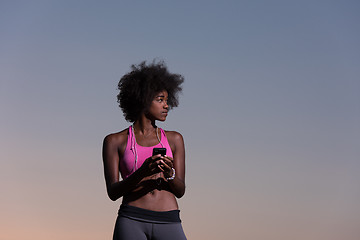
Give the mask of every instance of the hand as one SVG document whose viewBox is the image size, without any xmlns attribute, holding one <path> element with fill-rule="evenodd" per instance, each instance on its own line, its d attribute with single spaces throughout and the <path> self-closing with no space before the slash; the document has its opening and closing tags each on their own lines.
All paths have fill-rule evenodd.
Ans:
<svg viewBox="0 0 360 240">
<path fill-rule="evenodd" d="M 173 174 L 173 170 L 172 170 L 174 167 L 173 160 L 174 159 L 168 156 L 160 156 L 160 164 L 158 165 L 159 169 L 163 172 L 165 178 L 170 178 Z"/>
<path fill-rule="evenodd" d="M 145 176 L 149 176 L 162 171 L 159 167 L 159 166 L 161 163 L 161 158 L 160 160 L 161 155 L 159 154 L 150 157 L 146 159 L 140 168 L 140 169 L 144 172 Z"/>
</svg>

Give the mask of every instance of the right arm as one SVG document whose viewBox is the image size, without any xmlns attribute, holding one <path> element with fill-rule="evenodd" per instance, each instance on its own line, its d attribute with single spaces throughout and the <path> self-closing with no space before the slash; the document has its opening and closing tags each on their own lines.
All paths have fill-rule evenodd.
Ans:
<svg viewBox="0 0 360 240">
<path fill-rule="evenodd" d="M 142 179 L 141 175 L 142 175 L 140 171 L 137 171 L 126 179 L 119 182 L 119 146 L 121 147 L 123 145 L 120 137 L 116 137 L 115 135 L 109 135 L 105 137 L 103 144 L 103 150 L 102 154 L 103 156 L 104 172 L 106 184 L 107 193 L 110 199 L 114 201 L 118 199 L 134 189 L 137 185 Z"/>
<path fill-rule="evenodd" d="M 121 137 L 117 137 L 113 134 L 109 134 L 111 135 L 106 136 L 103 143 L 103 149 L 102 154 L 103 158 L 104 172 L 106 184 L 107 192 L 108 195 L 111 200 L 115 201 L 121 197 L 131 192 L 135 189 L 145 176 L 149 176 L 155 172 L 159 172 L 157 167 L 157 163 L 154 158 L 159 156 L 154 156 L 147 159 L 142 166 L 127 178 L 125 180 L 119 181 L 119 162 L 120 158 L 119 155 L 120 147 L 125 144 L 126 139 L 121 141 Z"/>
</svg>

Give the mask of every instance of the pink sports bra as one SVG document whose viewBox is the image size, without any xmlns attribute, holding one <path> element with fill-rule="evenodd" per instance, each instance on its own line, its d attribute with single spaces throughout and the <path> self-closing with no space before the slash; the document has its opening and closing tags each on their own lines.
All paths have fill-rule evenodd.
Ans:
<svg viewBox="0 0 360 240">
<path fill-rule="evenodd" d="M 153 148 L 159 148 L 163 147 L 166 148 L 166 155 L 172 157 L 173 155 L 164 130 L 159 127 L 161 134 L 160 141 L 157 145 L 148 147 L 141 146 L 137 144 L 135 136 L 133 130 L 132 126 L 130 126 L 128 132 L 127 144 L 122 159 L 120 159 L 120 171 L 122 179 L 126 179 L 128 177 L 140 167 L 148 157 L 152 156 Z"/>
</svg>

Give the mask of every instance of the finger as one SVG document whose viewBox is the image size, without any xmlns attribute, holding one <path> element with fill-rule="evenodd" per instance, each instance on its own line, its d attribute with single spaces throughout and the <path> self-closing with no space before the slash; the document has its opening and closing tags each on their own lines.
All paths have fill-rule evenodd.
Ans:
<svg viewBox="0 0 360 240">
<path fill-rule="evenodd" d="M 168 161 L 173 161 L 173 158 L 167 155 L 163 155 L 165 156 L 161 156 L 164 158 L 170 160 Z"/>
<path fill-rule="evenodd" d="M 166 171 L 170 171 L 173 167 L 171 162 L 169 163 L 162 162 L 161 166 L 163 170 L 164 169 Z"/>
<path fill-rule="evenodd" d="M 164 168 L 163 170 L 162 166 L 158 165 L 158 168 L 163 172 L 164 172 Z"/>
<path fill-rule="evenodd" d="M 160 158 L 161 158 L 161 154 L 156 154 L 158 155 L 154 155 L 150 158 L 152 158 L 152 160 L 156 160 Z"/>
<path fill-rule="evenodd" d="M 153 157 L 155 156 L 150 156 L 152 157 L 147 158 L 144 163 L 145 164 L 149 166 L 150 169 L 151 166 L 154 162 L 155 161 L 157 160 Z"/>
<path fill-rule="evenodd" d="M 155 165 L 154 168 L 153 167 L 151 171 L 153 174 L 157 173 L 162 172 L 161 167 L 160 169 L 159 165 Z"/>
<path fill-rule="evenodd" d="M 174 169 L 173 171 L 174 168 L 170 168 L 170 167 L 166 169 L 165 168 L 163 172 L 165 177 L 168 178 L 172 176 L 173 174 Z"/>
<path fill-rule="evenodd" d="M 160 159 L 162 160 L 164 164 L 168 165 L 170 168 L 173 167 L 174 163 L 173 165 L 173 162 L 168 159 Z"/>
<path fill-rule="evenodd" d="M 157 171 L 159 167 L 160 163 L 158 162 L 153 162 L 151 165 L 152 172 L 153 171 Z"/>
<path fill-rule="evenodd" d="M 162 168 L 166 165 L 167 165 L 164 161 L 160 160 L 158 160 L 152 163 L 151 164 L 151 168 L 154 169 L 159 169 L 159 167 L 163 167 Z"/>
<path fill-rule="evenodd" d="M 173 175 L 172 174 L 172 170 L 173 171 L 171 167 L 165 166 L 160 166 L 159 164 L 159 169 L 165 174 L 164 176 L 170 175 L 169 176 Z"/>
<path fill-rule="evenodd" d="M 168 163 L 173 163 L 173 159 L 167 156 L 163 156 L 160 158 Z"/>
<path fill-rule="evenodd" d="M 171 162 L 167 161 L 162 160 L 164 159 L 159 159 L 161 160 L 157 160 L 155 163 L 159 166 L 157 167 L 161 167 L 162 170 L 166 169 L 171 168 L 171 164 L 172 166 Z"/>
<path fill-rule="evenodd" d="M 170 169 L 173 167 L 173 164 L 170 162 L 169 161 L 165 162 L 165 161 L 161 159 L 159 162 L 159 166 L 160 164 L 163 168 Z"/>
<path fill-rule="evenodd" d="M 157 159 L 154 163 L 158 164 L 156 165 L 162 165 L 166 163 L 161 159 L 158 160 Z"/>
</svg>

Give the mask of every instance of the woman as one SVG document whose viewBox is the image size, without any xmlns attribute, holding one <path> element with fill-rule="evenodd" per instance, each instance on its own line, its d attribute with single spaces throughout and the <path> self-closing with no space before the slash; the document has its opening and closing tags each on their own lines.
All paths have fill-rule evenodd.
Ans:
<svg viewBox="0 0 360 240">
<path fill-rule="evenodd" d="M 169 110 L 178 105 L 178 94 L 182 89 L 183 78 L 181 75 L 169 73 L 163 62 L 147 64 L 143 61 L 140 65 L 132 65 L 132 70 L 121 78 L 118 85 L 119 90 L 118 101 L 126 120 L 132 123 L 130 127 L 120 132 L 106 136 L 103 145 L 103 158 L 106 187 L 109 198 L 114 201 L 123 197 L 116 222 L 114 232 L 113 239 L 133 240 L 152 239 L 170 239 L 174 240 L 186 239 L 182 227 L 176 198 L 181 198 L 185 192 L 185 153 L 184 142 L 181 134 L 174 131 L 165 131 L 156 127 L 156 121 L 165 121 Z M 166 154 L 158 154 L 154 148 L 165 148 Z M 121 174 L 122 180 L 119 179 L 119 170 Z"/>
</svg>

